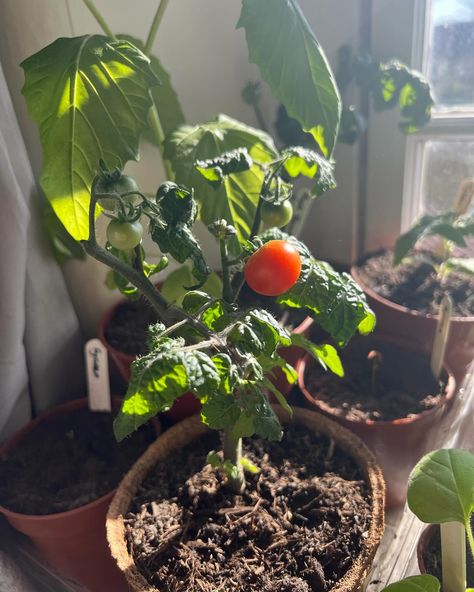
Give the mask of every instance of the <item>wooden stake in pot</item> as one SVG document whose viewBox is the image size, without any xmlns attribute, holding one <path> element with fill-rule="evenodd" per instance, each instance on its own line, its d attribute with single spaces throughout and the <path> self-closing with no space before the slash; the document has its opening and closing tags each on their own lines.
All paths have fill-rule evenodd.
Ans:
<svg viewBox="0 0 474 592">
<path fill-rule="evenodd" d="M 464 592 L 466 584 L 466 535 L 464 526 L 458 522 L 441 523 L 441 544 L 442 566 L 443 592 Z M 439 320 L 437 325 L 431 358 L 431 368 L 434 378 L 439 379 L 442 367 L 449 333 L 450 319 L 452 312 L 452 300 L 445 294 L 440 306 Z"/>
</svg>

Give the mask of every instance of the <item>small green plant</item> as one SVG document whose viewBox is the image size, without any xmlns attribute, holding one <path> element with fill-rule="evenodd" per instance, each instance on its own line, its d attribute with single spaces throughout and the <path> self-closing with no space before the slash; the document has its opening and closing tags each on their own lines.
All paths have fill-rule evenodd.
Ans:
<svg viewBox="0 0 474 592">
<path fill-rule="evenodd" d="M 471 553 L 474 558 L 474 540 L 471 524 L 471 517 L 474 511 L 474 455 L 467 451 L 456 449 L 443 449 L 429 453 L 422 458 L 412 471 L 409 480 L 407 500 L 411 511 L 423 522 L 434 524 L 457 523 L 464 526 Z M 440 592 L 440 582 L 432 575 L 424 574 L 419 576 L 410 577 L 384 588 L 383 592 Z M 453 581 L 448 581 L 449 589 L 459 589 Z M 464 578 L 464 586 L 460 583 L 461 588 L 465 588 L 465 581 L 466 573 L 458 575 L 460 579 Z M 443 587 L 447 589 L 446 580 Z M 462 561 L 459 568 L 463 569 Z M 472 592 L 471 588 L 465 592 Z"/>
<path fill-rule="evenodd" d="M 410 229 L 398 238 L 395 247 L 393 262 L 395 266 L 401 263 L 404 258 L 417 247 L 420 246 L 423 259 L 431 264 L 441 278 L 450 272 L 454 271 L 474 276 L 474 258 L 454 257 L 455 248 L 463 248 L 467 247 L 466 239 L 474 236 L 474 213 L 468 213 L 474 193 L 474 181 L 468 180 L 463 183 L 450 211 L 433 215 L 425 214 Z M 435 237 L 435 245 L 426 246 L 426 240 L 430 237 Z"/>
</svg>

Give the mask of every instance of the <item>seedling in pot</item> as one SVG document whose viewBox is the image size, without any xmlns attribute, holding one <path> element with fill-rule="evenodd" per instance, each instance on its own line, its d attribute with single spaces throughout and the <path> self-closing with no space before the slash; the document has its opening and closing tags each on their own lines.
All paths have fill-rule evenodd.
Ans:
<svg viewBox="0 0 474 592">
<path fill-rule="evenodd" d="M 395 266 L 401 263 L 410 252 L 416 254 L 415 249 L 419 247 L 421 255 L 425 261 L 431 264 L 436 271 L 441 280 L 449 273 L 456 272 L 470 276 L 474 275 L 474 259 L 456 256 L 455 249 L 463 249 L 467 247 L 466 239 L 474 236 L 474 214 L 468 212 L 474 195 L 474 181 L 466 180 L 461 185 L 452 206 L 451 210 L 436 214 L 425 214 L 415 223 L 413 227 L 399 237 L 396 242 L 393 262 Z M 436 237 L 434 246 L 426 241 L 430 237 Z"/>
<path fill-rule="evenodd" d="M 93 184 L 89 216 L 90 238 L 82 243 L 87 253 L 106 264 L 146 297 L 160 318 L 160 322 L 150 328 L 149 353 L 134 362 L 129 387 L 120 413 L 115 422 L 115 431 L 119 441 L 155 414 L 170 408 L 176 398 L 191 390 L 202 404 L 201 419 L 212 428 L 223 430 L 223 453 L 220 461 L 233 489 L 241 492 L 245 486 L 244 467 L 241 456 L 242 438 L 256 434 L 262 437 L 278 440 L 282 434 L 280 423 L 263 392 L 267 388 L 290 414 L 292 410 L 269 378 L 273 368 L 280 367 L 293 383 L 297 374 L 278 354 L 278 347 L 296 344 L 309 350 L 324 367 L 341 371 L 336 348 L 331 346 L 317 347 L 302 336 L 292 336 L 266 309 L 242 308 L 236 304 L 245 280 L 257 292 L 273 296 L 277 303 L 307 310 L 333 337 L 338 345 L 344 345 L 355 331 L 369 333 L 374 325 L 374 316 L 356 285 L 347 274 L 337 274 L 328 264 L 315 260 L 301 242 L 276 228 L 259 232 L 263 204 L 278 202 L 283 190 L 289 200 L 292 187 L 281 179 L 282 170 L 295 177 L 301 172 L 313 177 L 321 190 L 327 186 L 327 163 L 319 154 L 296 149 L 278 154 L 271 162 L 259 162 L 240 148 L 211 160 L 194 162 L 195 169 L 209 182 L 209 199 L 213 191 L 212 185 L 225 183 L 230 174 L 237 178 L 255 166 L 264 172 L 249 238 L 243 241 L 237 256 L 232 255 L 237 235 L 236 229 L 225 220 L 217 219 L 208 226 L 218 245 L 222 270 L 222 292 L 215 298 L 201 289 L 211 271 L 192 229 L 197 210 L 194 194 L 183 185 L 168 182 L 161 185 L 152 200 L 137 190 L 132 193 L 138 199 L 132 204 L 124 201 L 132 192 L 121 195 L 108 226 L 123 225 L 128 232 L 128 224 L 140 216 L 148 218 L 148 234 L 164 253 L 182 262 L 191 261 L 194 285 L 187 287 L 181 307 L 171 303 L 149 281 L 143 248 L 134 233 L 133 241 L 124 252 L 111 244 L 112 234 L 105 246 L 99 244 L 95 230 L 95 209 L 103 194 L 96 191 L 102 171 Z M 131 265 L 127 256 L 132 250 L 142 257 L 142 267 Z M 216 464 L 216 455 L 209 457 Z"/>
<path fill-rule="evenodd" d="M 441 525 L 443 592 L 464 592 L 466 585 L 466 559 L 465 548 L 467 539 L 472 558 L 474 558 L 474 538 L 471 526 L 471 516 L 474 511 L 474 455 L 468 451 L 455 449 L 445 449 L 432 452 L 421 459 L 410 475 L 407 498 L 410 509 L 424 522 Z"/>
</svg>

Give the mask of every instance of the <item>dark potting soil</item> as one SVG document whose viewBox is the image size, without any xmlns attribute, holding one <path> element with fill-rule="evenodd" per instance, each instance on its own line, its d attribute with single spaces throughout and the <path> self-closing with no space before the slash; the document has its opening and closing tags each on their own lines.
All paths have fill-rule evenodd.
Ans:
<svg viewBox="0 0 474 592">
<path fill-rule="evenodd" d="M 112 428 L 113 414 L 98 412 L 92 413 L 85 408 L 71 413 L 46 420 L 25 437 L 8 455 L 0 459 L 0 504 L 10 510 L 26 514 L 52 514 L 77 508 L 97 499 L 115 488 L 133 463 L 157 436 L 152 426 L 144 426 L 129 438 L 118 444 L 115 439 Z"/>
<path fill-rule="evenodd" d="M 105 328 L 105 336 L 108 342 L 116 349 L 130 355 L 145 355 L 148 351 L 146 345 L 147 341 L 148 327 L 158 321 L 156 314 L 149 304 L 144 299 L 133 301 L 127 301 L 120 305 Z M 261 297 L 257 300 L 250 294 L 250 288 L 242 295 L 242 305 L 264 307 L 281 320 L 285 327 L 291 329 L 300 324 L 307 315 L 298 309 L 283 309 L 274 303 L 274 299 Z"/>
<path fill-rule="evenodd" d="M 440 529 L 438 525 L 435 525 L 433 535 L 429 540 L 427 545 L 423 552 L 423 556 L 426 572 L 438 578 L 441 583 L 442 579 L 441 543 Z M 467 581 L 466 583 L 468 588 L 474 586 L 474 558 L 471 553 L 468 543 L 466 539 L 466 573 Z M 474 528 L 474 514 L 471 518 L 471 528 Z"/>
<path fill-rule="evenodd" d="M 316 435 L 300 425 L 287 430 L 282 443 L 271 443 L 260 440 L 247 440 L 244 455 L 261 468 L 261 473 L 247 476 L 247 488 L 242 496 L 227 491 L 221 471 L 204 464 L 208 450 L 220 448 L 216 434 L 207 435 L 174 454 L 166 461 L 157 465 L 144 482 L 126 519 L 127 538 L 130 550 L 142 574 L 162 592 L 253 592 L 324 592 L 334 586 L 353 564 L 368 533 L 370 522 L 370 505 L 368 489 L 355 462 L 324 436 Z"/>
<path fill-rule="evenodd" d="M 386 251 L 367 258 L 358 269 L 361 277 L 366 285 L 371 288 L 381 296 L 391 301 L 422 313 L 437 315 L 442 298 L 447 293 L 453 301 L 453 315 L 458 316 L 474 316 L 474 278 L 458 273 L 449 273 L 441 280 L 430 264 L 416 257 L 409 263 L 403 263 L 396 267 L 392 267 L 393 252 Z"/>
<path fill-rule="evenodd" d="M 306 370 L 305 379 L 307 390 L 317 399 L 328 405 L 335 414 L 353 421 L 363 421 L 367 420 L 388 421 L 413 415 L 436 406 L 444 395 L 444 384 L 437 382 L 432 376 L 428 358 L 398 346 L 379 341 L 366 337 L 357 341 L 341 352 L 341 358 L 345 373 L 344 377 L 340 378 L 330 372 L 326 372 L 316 363 L 310 363 Z M 375 374 L 375 385 L 373 381 L 373 362 L 367 358 L 370 351 L 379 352 L 382 356 L 382 362 Z"/>
</svg>

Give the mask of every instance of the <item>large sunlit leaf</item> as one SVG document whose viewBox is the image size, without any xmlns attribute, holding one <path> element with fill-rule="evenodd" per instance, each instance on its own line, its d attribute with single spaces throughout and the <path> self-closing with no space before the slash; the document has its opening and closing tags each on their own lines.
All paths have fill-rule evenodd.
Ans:
<svg viewBox="0 0 474 592">
<path fill-rule="evenodd" d="M 264 172 L 255 164 L 248 170 L 225 176 L 222 185 L 213 188 L 195 167 L 196 162 L 215 158 L 226 152 L 240 148 L 246 148 L 253 162 L 268 163 L 278 155 L 273 141 L 267 134 L 220 114 L 216 119 L 200 125 L 192 126 L 183 126 L 168 136 L 165 142 L 165 156 L 172 164 L 176 177 L 176 181 L 194 189 L 194 196 L 200 205 L 200 219 L 208 225 L 217 220 L 224 219 L 235 227 L 239 240 L 243 241 L 249 236 L 259 194 L 264 178 Z"/>
<path fill-rule="evenodd" d="M 324 53 L 319 43 L 304 16 L 296 0 L 243 0 L 241 14 L 238 26 L 245 29 L 250 61 L 259 67 L 262 77 L 270 86 L 275 97 L 283 103 L 289 115 L 297 120 L 304 130 L 311 133 L 325 156 L 331 156 L 336 142 L 341 108 L 340 99 L 333 75 Z"/>
<path fill-rule="evenodd" d="M 138 160 L 138 143 L 140 134 L 147 125 L 147 115 L 151 103 L 149 89 L 160 83 L 145 55 L 127 41 L 114 41 L 99 35 L 71 38 L 60 38 L 22 63 L 25 74 L 24 94 L 30 115 L 38 125 L 43 149 L 43 166 L 40 178 L 41 185 L 56 214 L 72 237 L 79 240 L 88 238 L 88 214 L 91 183 L 97 171 L 99 159 L 103 159 L 108 167 L 122 166 L 127 160 Z"/>
<path fill-rule="evenodd" d="M 169 133 L 185 122 L 185 118 L 176 92 L 172 85 L 171 79 L 169 73 L 165 70 L 160 61 L 155 55 L 150 55 L 151 67 L 160 80 L 162 85 L 153 87 L 151 91 L 165 135 Z M 127 40 L 143 51 L 143 41 L 125 34 L 120 34 L 118 38 Z M 156 144 L 156 140 L 147 127 L 144 133 L 147 140 Z"/>
</svg>

